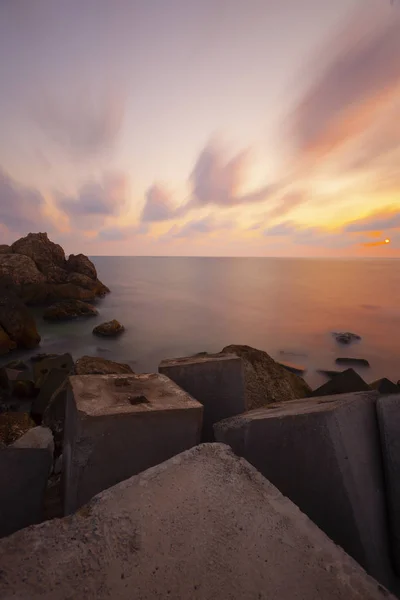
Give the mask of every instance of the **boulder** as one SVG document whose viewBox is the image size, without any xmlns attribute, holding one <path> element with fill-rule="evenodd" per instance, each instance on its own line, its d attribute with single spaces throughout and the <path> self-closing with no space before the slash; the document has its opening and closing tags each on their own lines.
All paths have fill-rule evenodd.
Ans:
<svg viewBox="0 0 400 600">
<path fill-rule="evenodd" d="M 54 273 L 60 273 L 54 267 L 64 270 L 66 265 L 65 253 L 61 246 L 50 241 L 46 233 L 29 233 L 27 236 L 18 240 L 12 244 L 12 252 L 30 257 L 36 264 L 39 270 L 48 277 L 50 273 L 50 280 Z"/>
<path fill-rule="evenodd" d="M 0 275 L 6 275 L 10 277 L 15 285 L 20 286 L 26 284 L 42 284 L 46 281 L 46 277 L 38 268 L 33 259 L 28 256 L 17 254 L 0 254 Z"/>
<path fill-rule="evenodd" d="M 75 371 L 77 375 L 98 374 L 104 375 L 111 374 L 132 374 L 133 371 L 129 365 L 112 361 L 99 357 L 83 356 L 75 362 Z"/>
<path fill-rule="evenodd" d="M 119 335 L 125 331 L 124 326 L 120 324 L 117 320 L 111 320 L 113 321 L 103 323 L 97 326 L 93 330 L 93 334 L 102 337 L 114 337 Z"/>
<path fill-rule="evenodd" d="M 95 267 L 88 257 L 82 254 L 75 255 L 71 254 L 68 259 L 67 264 L 67 268 L 68 272 L 73 273 L 77 273 L 88 277 L 93 280 L 97 280 L 97 272 Z"/>
<path fill-rule="evenodd" d="M 62 321 L 74 319 L 81 317 L 97 316 L 98 312 L 95 307 L 85 302 L 78 300 L 66 300 L 52 304 L 50 307 L 45 309 L 43 316 L 44 319 L 50 321 Z"/>
<path fill-rule="evenodd" d="M 359 392 L 362 392 L 370 390 L 370 386 L 362 379 L 360 375 L 350 368 L 332 377 L 332 379 L 328 381 L 317 389 L 312 392 L 312 397 L 326 396 Z"/>
<path fill-rule="evenodd" d="M 351 332 L 333 332 L 333 334 L 332 334 L 338 343 L 345 344 L 349 344 L 354 341 L 358 341 L 362 339 L 361 338 L 360 336 Z"/>
<path fill-rule="evenodd" d="M 16 346 L 22 348 L 33 348 L 38 345 L 41 339 L 36 327 L 35 319 L 22 301 L 15 293 L 12 288 L 7 285 L 2 285 L 0 288 L 0 325 L 12 342 L 15 342 Z"/>
<path fill-rule="evenodd" d="M 0 414 L 0 441 L 7 445 L 11 444 L 36 425 L 28 413 L 16 412 L 7 412 Z"/>
<path fill-rule="evenodd" d="M 54 442 L 52 433 L 50 429 L 46 427 L 38 426 L 30 429 L 14 442 L 11 445 L 11 447 L 16 448 L 28 448 L 47 449 L 53 459 L 54 449 Z"/>
<path fill-rule="evenodd" d="M 266 352 L 243 345 L 231 345 L 224 348 L 221 352 L 239 356 L 243 360 L 247 403 L 252 408 L 262 407 L 267 404 L 277 402 L 298 399 L 307 397 L 311 395 L 312 391 L 306 382 L 300 377 L 295 374 L 288 371 L 283 367 L 274 361 Z"/>
<path fill-rule="evenodd" d="M 4 244 L 0 244 L 0 254 L 11 254 L 12 252 L 11 246 Z"/>
<path fill-rule="evenodd" d="M 74 363 L 71 354 L 66 353 L 61 355 L 46 355 L 40 360 L 35 361 L 33 369 L 33 376 L 36 387 L 40 388 L 52 370 L 63 370 L 67 376 L 73 372 L 74 368 Z"/>
<path fill-rule="evenodd" d="M 96 281 L 86 275 L 74 272 L 68 274 L 67 278 L 67 282 L 75 285 L 85 289 L 94 290 L 96 285 Z"/>
<path fill-rule="evenodd" d="M 0 326 L 0 355 L 3 355 L 16 348 L 16 343 L 10 339 L 9 335 L 6 333 L 4 329 Z"/>
<path fill-rule="evenodd" d="M 376 389 L 381 395 L 400 394 L 400 387 L 385 377 L 380 379 L 375 381 L 369 384 L 371 389 Z"/>
</svg>

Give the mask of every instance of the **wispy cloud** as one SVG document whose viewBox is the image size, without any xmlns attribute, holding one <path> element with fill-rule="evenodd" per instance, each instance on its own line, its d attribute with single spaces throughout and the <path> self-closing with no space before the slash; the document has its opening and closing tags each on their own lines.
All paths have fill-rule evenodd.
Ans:
<svg viewBox="0 0 400 600">
<path fill-rule="evenodd" d="M 382 210 L 372 213 L 366 217 L 352 222 L 348 224 L 344 227 L 344 231 L 349 232 L 364 232 L 383 231 L 389 229 L 393 229 L 400 228 L 400 209 L 393 209 L 393 207 L 387 207 L 387 209 Z"/>
</svg>

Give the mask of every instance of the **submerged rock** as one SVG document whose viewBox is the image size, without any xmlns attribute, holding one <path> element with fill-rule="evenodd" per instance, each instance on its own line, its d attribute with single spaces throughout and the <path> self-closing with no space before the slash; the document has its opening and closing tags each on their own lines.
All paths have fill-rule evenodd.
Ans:
<svg viewBox="0 0 400 600">
<path fill-rule="evenodd" d="M 354 341 L 358 341 L 362 339 L 361 338 L 360 336 L 354 333 L 350 332 L 333 332 L 332 336 L 333 335 L 338 343 L 345 344 L 349 344 Z"/>
<path fill-rule="evenodd" d="M 129 365 L 112 361 L 99 357 L 83 356 L 75 362 L 75 371 L 77 375 L 96 374 L 100 374 L 104 375 L 111 374 L 132 374 L 134 372 Z"/>
<path fill-rule="evenodd" d="M 78 300 L 66 300 L 53 304 L 44 311 L 43 318 L 49 321 L 62 321 L 74 319 L 81 317 L 97 316 L 98 312 L 95 307 L 85 302 Z"/>
<path fill-rule="evenodd" d="M 345 357 L 340 357 L 335 360 L 336 364 L 346 364 L 358 366 L 369 367 L 370 365 L 368 360 L 366 359 L 361 358 Z"/>
<path fill-rule="evenodd" d="M 306 382 L 300 377 L 293 373 L 288 371 L 272 359 L 266 352 L 243 345 L 231 345 L 224 348 L 221 352 L 229 354 L 235 354 L 242 359 L 244 367 L 246 394 L 248 398 L 247 405 L 257 408 L 272 403 L 303 398 L 310 396 L 312 391 Z"/>
<path fill-rule="evenodd" d="M 99 336 L 106 337 L 110 337 L 117 336 L 124 332 L 125 330 L 124 326 L 120 324 L 117 320 L 111 320 L 113 321 L 103 323 L 97 326 L 93 330 L 93 334 Z"/>
</svg>

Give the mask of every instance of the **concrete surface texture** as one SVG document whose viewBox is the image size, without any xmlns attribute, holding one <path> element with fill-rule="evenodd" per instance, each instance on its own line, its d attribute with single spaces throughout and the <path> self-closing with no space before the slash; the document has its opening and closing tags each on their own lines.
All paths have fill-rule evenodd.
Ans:
<svg viewBox="0 0 400 600">
<path fill-rule="evenodd" d="M 9 446 L 0 450 L 0 537 L 9 535 L 25 527 L 42 521 L 44 513 L 44 500 L 48 477 L 52 462 L 52 457 L 47 448 L 35 448 L 13 447 Z M 0 567 L 2 562 L 0 558 Z"/>
<path fill-rule="evenodd" d="M 48 450 L 52 459 L 54 452 L 54 442 L 52 433 L 50 429 L 42 426 L 33 427 L 33 428 L 29 430 L 11 445 L 11 447 L 18 448 L 40 448 Z"/>
<path fill-rule="evenodd" d="M 375 404 L 378 394 L 372 391 L 312 399 L 293 401 L 253 411 L 222 422 L 215 426 L 216 441 L 228 443 L 237 454 L 244 457 L 296 504 L 322 529 L 360 563 L 372 575 L 392 589 L 396 584 L 389 554 L 388 528 L 380 446 Z"/>
<path fill-rule="evenodd" d="M 396 572 L 400 577 L 400 395 L 395 396 L 380 398 L 377 402 L 377 411 L 380 428 L 383 459 L 385 475 L 386 492 L 389 511 L 391 542 L 394 563 Z"/>
<path fill-rule="evenodd" d="M 57 519 L 27 529 L 0 541 L 0 597 L 4 600 L 72 600 L 114 599 L 119 600 L 169 598 L 176 600 L 379 600 L 394 598 L 323 533 L 292 503 L 245 461 L 234 456 L 227 447 L 219 444 L 207 444 L 189 450 L 100 494 L 72 517 Z"/>
<path fill-rule="evenodd" d="M 68 392 L 64 436 L 64 514 L 70 514 L 99 492 L 127 478 L 161 462 L 199 443 L 201 431 L 203 406 L 164 375 L 157 374 L 133 375 L 87 375 L 70 377 L 70 388 Z"/>
<path fill-rule="evenodd" d="M 202 440 L 207 441 L 213 440 L 213 426 L 216 421 L 238 414 L 247 410 L 245 395 L 243 364 L 239 357 L 227 354 L 208 354 L 204 353 L 196 356 L 163 360 L 159 366 L 159 372 L 167 376 L 179 386 L 201 403 L 204 407 L 204 414 Z"/>
</svg>

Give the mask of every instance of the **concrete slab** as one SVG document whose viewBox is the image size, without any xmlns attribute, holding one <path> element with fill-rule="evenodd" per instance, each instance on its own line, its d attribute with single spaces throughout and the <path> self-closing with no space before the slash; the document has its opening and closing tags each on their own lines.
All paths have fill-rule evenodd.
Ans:
<svg viewBox="0 0 400 600">
<path fill-rule="evenodd" d="M 52 457 L 47 448 L 20 448 L 12 446 L 0 449 L 0 537 L 9 535 L 20 529 L 42 521 L 43 516 L 45 492 L 52 461 Z"/>
<path fill-rule="evenodd" d="M 389 515 L 391 544 L 395 569 L 398 575 L 400 575 L 400 395 L 392 395 L 389 397 L 382 397 L 377 402 L 377 412 L 380 429 L 387 499 Z"/>
<path fill-rule="evenodd" d="M 20 600 L 115 599 L 119 600 L 169 598 L 176 600 L 329 600 L 394 600 L 392 596 L 322 532 L 292 503 L 245 461 L 234 456 L 227 447 L 219 444 L 205 444 L 183 453 L 100 494 L 71 518 L 53 520 L 25 530 L 0 541 L 1 576 L 0 581 L 0 598 L 16 597 Z"/>
<path fill-rule="evenodd" d="M 322 529 L 360 563 L 371 574 L 386 585 L 390 584 L 393 574 L 390 561 L 384 487 L 375 403 L 378 396 L 377 392 L 360 393 L 286 402 L 250 412 L 217 424 L 214 428 L 217 441 L 228 443 L 237 454 L 244 457 L 296 504 Z"/>
<path fill-rule="evenodd" d="M 68 392 L 64 436 L 64 510 L 66 515 L 74 511 L 99 492 L 173 456 L 199 443 L 201 431 L 203 406 L 165 376 L 157 374 L 133 375 L 87 375 L 70 377 L 70 388 Z"/>
<path fill-rule="evenodd" d="M 190 357 L 163 360 L 159 366 L 159 372 L 167 376 L 179 386 L 204 406 L 204 414 L 202 438 L 205 441 L 213 441 L 213 425 L 220 420 L 244 412 L 247 408 L 246 404 L 243 365 L 239 357 L 229 354 L 208 354 L 203 353 Z"/>
</svg>

